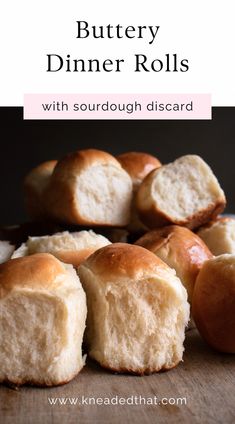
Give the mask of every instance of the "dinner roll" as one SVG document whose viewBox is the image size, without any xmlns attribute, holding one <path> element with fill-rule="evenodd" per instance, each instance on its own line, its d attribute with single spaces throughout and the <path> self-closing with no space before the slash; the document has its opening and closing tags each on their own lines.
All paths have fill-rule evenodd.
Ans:
<svg viewBox="0 0 235 424">
<path fill-rule="evenodd" d="M 128 174 L 114 157 L 105 152 L 93 149 L 81 150 L 71 154 L 59 161 L 54 170 L 45 194 L 45 200 L 48 212 L 55 218 L 60 221 L 65 223 L 92 226 L 100 225 L 115 226 L 124 226 L 128 224 L 130 215 L 130 208 L 132 196 L 132 181 Z"/>
<path fill-rule="evenodd" d="M 151 251 L 161 259 L 169 266 L 175 269 L 177 275 L 187 290 L 189 303 L 191 303 L 194 285 L 197 276 L 205 260 L 212 258 L 213 256 L 203 241 L 195 234 L 187 228 L 174 225 L 172 225 L 148 232 L 135 243 L 146 248 Z"/>
<path fill-rule="evenodd" d="M 30 171 L 24 180 L 24 192 L 26 209 L 30 217 L 34 219 L 42 219 L 47 215 L 45 209 L 43 197 L 44 192 L 47 185 L 57 162 L 55 159 L 50 161 L 44 162 L 39 165 Z"/>
<path fill-rule="evenodd" d="M 147 153 L 139 152 L 127 152 L 121 154 L 116 157 L 122 166 L 130 176 L 132 180 L 134 190 L 138 190 L 137 189 L 143 180 L 152 170 L 161 167 L 161 162 L 157 158 Z"/>
<path fill-rule="evenodd" d="M 15 246 L 10 244 L 10 242 L 6 241 L 4 241 L 0 240 L 0 264 L 7 261 L 9 259 L 10 259 L 12 254 L 13 254 L 15 247 Z"/>
<path fill-rule="evenodd" d="M 149 154 L 140 152 L 127 152 L 117 156 L 118 161 L 120 162 L 122 166 L 130 176 L 132 180 L 133 186 L 133 195 L 131 213 L 130 222 L 127 228 L 132 232 L 142 232 L 147 230 L 147 228 L 140 220 L 137 213 L 135 204 L 136 200 L 136 193 L 141 183 L 144 179 L 152 170 L 161 167 L 161 162 L 157 158 Z"/>
<path fill-rule="evenodd" d="M 144 180 L 137 193 L 137 207 L 141 220 L 150 228 L 155 228 L 170 224 L 176 224 L 186 226 L 191 229 L 193 229 L 216 217 L 219 213 L 223 211 L 226 203 L 225 195 L 211 169 L 199 156 L 193 155 L 186 155 L 169 164 L 152 171 Z"/>
<path fill-rule="evenodd" d="M 185 289 L 176 275 L 175 271 L 171 269 L 152 253 L 142 247 L 121 243 L 116 243 L 99 249 L 84 262 L 78 269 L 79 275 L 87 296 L 88 308 L 88 313 L 86 339 L 89 355 L 104 367 L 117 372 L 127 372 L 142 375 L 174 367 L 182 360 L 185 329 L 189 316 L 189 306 Z"/>
<path fill-rule="evenodd" d="M 13 253 L 12 258 L 26 256 L 37 253 L 51 253 L 63 262 L 72 264 L 76 267 L 96 250 L 110 243 L 108 239 L 90 230 L 91 231 L 83 231 L 71 233 L 67 231 L 55 234 L 51 236 L 33 237 L 29 237 L 27 241 L 23 244 Z"/>
<path fill-rule="evenodd" d="M 1 360 L 0 375 L 0 382 L 8 382 L 18 385 L 29 384 L 45 386 L 50 386 L 63 384 L 69 381 L 80 371 L 84 364 L 81 347 L 87 311 L 85 294 L 75 271 L 71 265 L 65 265 L 50 254 L 36 254 L 31 256 L 12 260 L 0 265 L 0 303 L 1 333 L 0 356 Z"/>
<path fill-rule="evenodd" d="M 192 309 L 194 320 L 201 335 L 210 346 L 221 352 L 235 353 L 235 255 L 225 254 L 205 262 L 197 278 L 194 291 Z"/>
<path fill-rule="evenodd" d="M 213 221 L 211 221 L 206 225 L 200 228 L 197 234 L 202 238 L 211 251 L 215 256 L 220 255 L 226 253 L 235 254 L 235 219 L 228 217 L 220 217 Z"/>
</svg>

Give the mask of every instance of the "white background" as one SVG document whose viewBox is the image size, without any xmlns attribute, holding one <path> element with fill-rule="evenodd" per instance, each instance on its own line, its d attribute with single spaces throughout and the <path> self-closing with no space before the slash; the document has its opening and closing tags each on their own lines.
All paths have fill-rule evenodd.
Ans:
<svg viewBox="0 0 235 424">
<path fill-rule="evenodd" d="M 213 106 L 235 106 L 235 85 L 234 81 L 235 67 L 235 24 L 234 0 L 213 1 L 207 0 L 170 0 L 154 1 L 110 0 L 106 1 L 72 0 L 11 1 L 7 0 L 1 12 L 1 59 L 0 106 L 23 106 L 23 93 L 211 93 Z M 113 40 L 76 39 L 77 27 L 76 20 L 86 20 L 91 25 L 161 25 L 155 42 L 150 46 L 147 39 L 127 39 Z M 65 55 L 69 54 L 74 58 L 125 58 L 125 65 L 121 73 L 66 73 L 62 71 L 55 73 L 46 73 L 46 55 L 50 53 Z M 154 59 L 168 53 L 177 53 L 180 57 L 189 59 L 190 69 L 187 73 L 149 73 L 133 73 L 133 57 L 135 53 L 142 53 Z"/>
</svg>

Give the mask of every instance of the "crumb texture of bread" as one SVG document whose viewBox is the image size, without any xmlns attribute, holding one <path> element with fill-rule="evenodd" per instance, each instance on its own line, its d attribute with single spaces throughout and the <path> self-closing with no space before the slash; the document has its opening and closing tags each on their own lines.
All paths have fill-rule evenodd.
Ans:
<svg viewBox="0 0 235 424">
<path fill-rule="evenodd" d="M 0 358 L 1 363 L 0 372 L 0 382 L 9 382 L 16 385 L 29 384 L 44 386 L 50 386 L 62 384 L 69 381 L 85 366 L 81 348 L 87 312 L 85 294 L 77 274 L 71 265 L 64 264 L 51 255 L 47 254 L 36 254 L 31 256 L 11 260 L 0 266 L 0 315 L 1 319 L 0 326 L 1 333 Z"/>
<path fill-rule="evenodd" d="M 105 152 L 93 149 L 88 149 L 75 152 L 62 159 L 56 166 L 45 194 L 45 202 L 47 206 L 48 213 L 59 221 L 72 224 L 85 225 L 124 226 L 128 224 L 130 217 L 130 211 L 132 196 L 132 182 L 130 177 L 117 160 L 111 155 Z"/>
<path fill-rule="evenodd" d="M 4 240 L 5 241 L 0 240 L 0 264 L 5 262 L 10 259 L 14 251 L 15 248 L 16 247 L 9 242 Z"/>
<path fill-rule="evenodd" d="M 29 237 L 27 241 L 23 244 L 13 253 L 12 258 L 14 258 L 31 255 L 37 253 L 50 253 L 65 263 L 70 263 L 75 266 L 79 266 L 81 262 L 87 258 L 91 254 L 98 249 L 111 243 L 107 238 L 91 230 L 87 231 L 83 230 L 83 231 L 69 233 L 71 232 L 66 231 L 49 236 L 33 237 Z"/>
<path fill-rule="evenodd" d="M 78 269 L 78 273 L 87 296 L 88 310 L 87 326 L 85 337 L 88 348 L 89 355 L 104 367 L 120 372 L 128 372 L 141 375 L 172 368 L 182 360 L 185 331 L 189 316 L 189 307 L 186 290 L 171 269 L 152 253 L 142 247 L 120 243 L 116 243 L 100 249 L 88 258 Z"/>
<path fill-rule="evenodd" d="M 129 223 L 127 228 L 132 232 L 137 233 L 142 233 L 147 231 L 147 227 L 140 221 L 136 208 L 136 193 L 140 185 L 146 176 L 153 170 L 158 168 L 162 165 L 160 161 L 155 157 L 149 154 L 141 152 L 127 152 L 117 156 L 118 160 L 122 166 L 130 176 L 132 180 L 133 186 L 133 197 L 132 202 L 130 223 Z"/>
<path fill-rule="evenodd" d="M 175 225 L 171 225 L 148 232 L 135 243 L 151 251 L 166 263 L 171 268 L 175 269 L 177 275 L 186 289 L 187 290 L 189 302 L 191 303 L 195 281 L 202 266 L 205 261 L 213 257 L 213 255 L 203 241 L 195 234 L 187 228 Z"/>
<path fill-rule="evenodd" d="M 210 346 L 219 351 L 229 353 L 235 353 L 235 255 L 229 254 L 224 254 L 205 262 L 197 278 L 194 291 L 192 310 L 194 320 L 201 335 Z"/>
<path fill-rule="evenodd" d="M 137 206 L 140 217 L 149 228 L 155 228 L 172 223 L 186 226 L 192 229 L 197 227 L 211 219 L 214 219 L 219 213 L 223 211 L 226 203 L 225 195 L 211 169 L 198 155 L 187 155 L 181 157 L 173 162 L 158 169 L 153 171 L 145 178 L 138 191 L 137 196 Z"/>
<path fill-rule="evenodd" d="M 209 224 L 199 229 L 197 234 L 199 235 L 211 251 L 215 256 L 228 253 L 231 254 L 235 254 L 235 219 L 228 217 L 220 217 L 218 219 L 208 223 Z"/>
<path fill-rule="evenodd" d="M 43 219 L 47 214 L 45 208 L 43 197 L 44 193 L 57 162 L 56 160 L 51 160 L 42 163 L 36 167 L 31 170 L 27 175 L 24 180 L 24 193 L 26 209 L 30 217 L 34 219 Z"/>
</svg>

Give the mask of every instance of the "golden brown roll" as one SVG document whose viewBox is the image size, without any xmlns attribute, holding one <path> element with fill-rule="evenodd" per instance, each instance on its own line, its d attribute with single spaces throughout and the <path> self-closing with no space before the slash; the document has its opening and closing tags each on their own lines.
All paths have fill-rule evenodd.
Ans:
<svg viewBox="0 0 235 424">
<path fill-rule="evenodd" d="M 176 275 L 175 271 L 171 269 L 152 253 L 142 247 L 123 243 L 116 243 L 104 247 L 98 250 L 85 261 L 78 269 L 79 276 L 87 296 L 88 312 L 86 339 L 89 355 L 104 367 L 119 372 L 128 372 L 136 374 L 146 374 L 174 367 L 182 360 L 185 331 L 189 316 L 189 306 L 185 289 Z"/>
<path fill-rule="evenodd" d="M 235 353 L 235 255 L 225 254 L 205 262 L 197 278 L 193 295 L 192 310 L 194 320 L 199 331 L 202 336 L 209 345 L 218 351 L 230 353 Z"/>
<path fill-rule="evenodd" d="M 153 169 L 157 169 L 162 165 L 160 161 L 155 157 L 147 153 L 139 152 L 127 152 L 122 154 L 121 154 L 116 157 L 126 171 L 130 176 L 132 180 L 134 190 L 138 190 L 137 189 L 143 180 Z"/>
<path fill-rule="evenodd" d="M 148 228 L 139 220 L 135 205 L 136 199 L 136 193 L 140 185 L 144 179 L 153 169 L 157 169 L 161 166 L 161 162 L 155 157 L 149 154 L 141 152 L 127 152 L 117 156 L 118 161 L 120 162 L 122 166 L 130 176 L 132 180 L 133 186 L 133 193 L 132 208 L 130 222 L 127 228 L 132 232 L 142 232 Z"/>
<path fill-rule="evenodd" d="M 203 240 L 208 247 L 215 256 L 227 253 L 235 254 L 235 219 L 230 217 L 220 217 L 215 220 L 210 222 L 204 226 L 200 228 L 197 233 Z"/>
<path fill-rule="evenodd" d="M 170 225 L 156 230 L 153 230 L 147 233 L 136 242 L 136 244 L 144 247 L 152 252 L 165 262 L 169 266 L 175 269 L 177 275 L 187 290 L 189 302 L 191 303 L 195 281 L 198 274 L 205 260 L 212 258 L 213 256 L 203 241 L 195 234 L 187 228 L 174 225 Z"/>
<path fill-rule="evenodd" d="M 44 386 L 50 386 L 63 384 L 71 380 L 80 371 L 84 364 L 81 348 L 87 311 L 85 294 L 75 271 L 71 265 L 64 264 L 50 254 L 36 254 L 26 257 L 10 260 L 0 266 L 0 304 L 1 332 L 0 355 L 1 359 L 0 376 L 0 382 L 9 382 L 17 385 L 30 384 Z"/>
<path fill-rule="evenodd" d="M 137 193 L 136 203 L 138 212 L 141 219 L 148 228 L 156 228 L 171 224 L 175 224 L 185 226 L 191 229 L 196 228 L 214 218 L 223 211 L 226 203 L 225 195 L 211 169 L 199 156 L 193 155 L 185 155 L 169 164 L 152 171 L 143 181 Z"/>
<path fill-rule="evenodd" d="M 53 217 L 59 221 L 70 224 L 93 226 L 101 225 L 108 226 L 125 226 L 129 222 L 130 216 L 130 210 L 132 195 L 132 182 L 127 172 L 123 169 L 118 161 L 111 155 L 103 151 L 92 149 L 78 151 L 67 156 L 58 162 L 50 179 L 44 198 L 48 213 Z"/>
<path fill-rule="evenodd" d="M 50 161 L 44 162 L 39 165 L 30 171 L 24 180 L 24 189 L 25 203 L 27 211 L 30 217 L 36 220 L 44 219 L 47 215 L 44 205 L 43 197 L 46 186 L 47 186 L 53 171 L 57 162 L 55 159 Z"/>
</svg>

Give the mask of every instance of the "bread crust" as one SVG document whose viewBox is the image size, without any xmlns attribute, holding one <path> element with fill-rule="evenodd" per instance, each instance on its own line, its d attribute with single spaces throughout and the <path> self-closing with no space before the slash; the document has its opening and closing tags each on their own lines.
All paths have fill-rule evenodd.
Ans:
<svg viewBox="0 0 235 424">
<path fill-rule="evenodd" d="M 121 167 L 118 161 L 112 155 L 107 152 L 101 150 L 93 149 L 84 149 L 68 154 L 58 162 L 54 170 L 54 176 L 58 175 L 66 178 L 66 173 L 71 174 L 76 174 L 86 168 L 92 165 L 97 164 L 108 164 L 112 163 L 116 166 Z"/>
<path fill-rule="evenodd" d="M 235 264 L 235 255 L 225 254 L 205 262 L 197 278 L 193 295 L 192 310 L 193 318 L 200 333 L 207 343 L 213 348 L 219 351 L 229 353 L 235 353 Z"/>
<path fill-rule="evenodd" d="M 56 280 L 58 276 L 65 275 L 66 271 L 62 263 L 51 254 L 43 253 L 34 254 L 34 255 L 13 259 L 12 259 L 0 265 L 0 299 L 4 297 L 8 292 L 18 287 L 21 288 L 54 288 L 57 284 Z"/>
<path fill-rule="evenodd" d="M 155 254 L 140 246 L 123 243 L 113 243 L 98 250 L 89 257 L 85 263 L 85 266 L 96 271 L 96 275 L 102 276 L 103 283 L 110 280 L 110 275 L 126 278 L 139 279 L 144 275 L 146 269 L 155 272 L 160 269 L 167 270 L 169 271 L 169 267 L 159 258 Z"/>
<path fill-rule="evenodd" d="M 67 384 L 71 381 L 79 374 L 83 367 L 81 368 L 79 368 L 79 370 L 71 376 L 72 377 L 61 382 L 41 383 L 35 380 L 23 379 L 19 380 L 14 379 L 14 382 L 13 380 L 5 379 L 0 381 L 0 383 L 9 386 L 20 387 L 24 385 L 31 386 L 39 387 L 44 388 L 56 387 L 61 386 Z"/>
<path fill-rule="evenodd" d="M 130 374 L 138 376 L 145 376 L 161 372 L 165 372 L 174 368 L 180 363 L 180 360 L 175 362 L 175 363 L 168 367 L 166 366 L 162 366 L 156 369 L 148 368 L 141 369 L 141 368 L 133 370 L 134 369 L 128 368 L 118 368 L 110 367 L 107 363 L 101 362 L 100 363 L 94 359 L 92 359 L 96 362 L 103 368 L 111 372 L 121 374 Z"/>
<path fill-rule="evenodd" d="M 132 179 L 134 185 L 140 183 L 152 170 L 158 168 L 162 165 L 160 161 L 155 157 L 147 153 L 141 152 L 136 152 L 127 152 L 116 156 L 117 159 Z"/>
<path fill-rule="evenodd" d="M 91 166 L 98 165 L 108 165 L 112 164 L 117 168 L 122 169 L 121 165 L 113 156 L 106 152 L 94 149 L 85 149 L 70 154 L 58 162 L 51 177 L 50 182 L 44 194 L 44 201 L 47 208 L 48 214 L 60 222 L 83 225 L 95 226 L 111 226 L 104 221 L 98 223 L 94 220 L 84 218 L 79 212 L 77 206 L 76 191 L 75 187 L 76 179 L 80 174 Z"/>
</svg>

